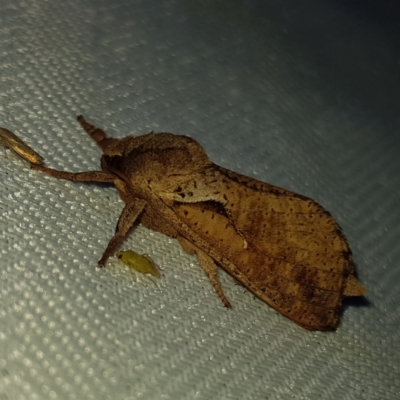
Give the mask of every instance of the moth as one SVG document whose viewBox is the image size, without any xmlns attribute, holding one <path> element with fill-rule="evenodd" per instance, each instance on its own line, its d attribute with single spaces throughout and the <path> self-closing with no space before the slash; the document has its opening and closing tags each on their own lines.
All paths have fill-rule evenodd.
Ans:
<svg viewBox="0 0 400 400">
<path fill-rule="evenodd" d="M 146 275 L 151 275 L 157 278 L 161 278 L 161 274 L 153 260 L 145 254 L 140 254 L 132 250 L 121 251 L 117 252 L 116 257 L 123 263 L 136 271 Z"/>
<path fill-rule="evenodd" d="M 44 161 L 43 158 L 24 142 L 20 138 L 10 131 L 4 128 L 0 127 L 0 145 L 10 149 L 16 154 L 22 158 L 34 164 L 43 164 Z"/>
<path fill-rule="evenodd" d="M 201 146 L 193 138 L 169 133 L 151 133 L 136 137 L 130 136 L 119 139 L 107 137 L 104 131 L 86 122 L 82 116 L 78 116 L 78 120 L 84 129 L 102 150 L 101 170 L 75 173 L 60 171 L 32 162 L 31 167 L 55 177 L 72 181 L 113 183 L 125 204 L 118 221 L 114 235 L 109 242 L 99 262 L 103 267 L 109 257 L 114 254 L 131 227 L 138 222 L 149 228 L 177 239 L 185 251 L 196 254 L 200 265 L 208 276 L 216 292 L 226 307 L 231 306 L 223 291 L 217 276 L 217 266 L 222 267 L 259 298 L 276 310 L 302 327 L 311 330 L 334 330 L 338 325 L 343 296 L 362 296 L 366 291 L 355 276 L 352 253 L 339 225 L 325 209 L 312 199 L 231 171 L 212 163 Z"/>
</svg>

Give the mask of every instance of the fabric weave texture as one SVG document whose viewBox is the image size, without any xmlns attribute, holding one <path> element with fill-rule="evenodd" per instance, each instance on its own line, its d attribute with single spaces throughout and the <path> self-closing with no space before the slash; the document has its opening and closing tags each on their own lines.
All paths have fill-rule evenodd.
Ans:
<svg viewBox="0 0 400 400">
<path fill-rule="evenodd" d="M 342 227 L 354 253 L 359 280 L 369 289 L 364 300 L 346 302 L 338 331 L 326 333 L 305 331 L 264 304 L 221 270 L 218 276 L 234 309 L 226 311 L 194 256 L 184 253 L 177 241 L 139 226 L 133 230 L 121 248 L 148 254 L 159 265 L 163 276 L 157 285 L 113 262 L 101 271 L 95 266 L 113 232 L 123 205 L 112 185 L 85 184 L 62 181 L 29 169 L 28 164 L 0 147 L 0 400 L 79 399 L 192 399 L 201 400 L 400 399 L 400 208 L 399 106 L 400 98 L 398 34 L 388 14 L 380 14 L 339 1 L 226 1 L 138 0 L 113 2 L 108 0 L 24 1 L 0 2 L 0 125 L 12 131 L 45 158 L 46 166 L 74 172 L 100 169 L 100 150 L 79 127 L 75 116 L 79 114 L 114 137 L 164 131 L 188 135 L 198 140 L 216 164 L 311 197 L 332 213 Z"/>
</svg>

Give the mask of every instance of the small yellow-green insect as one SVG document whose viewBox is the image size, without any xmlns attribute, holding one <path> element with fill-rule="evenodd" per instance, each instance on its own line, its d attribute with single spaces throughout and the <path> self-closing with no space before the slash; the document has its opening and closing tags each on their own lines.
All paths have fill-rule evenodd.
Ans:
<svg viewBox="0 0 400 400">
<path fill-rule="evenodd" d="M 151 275 L 157 278 L 161 278 L 160 273 L 156 265 L 152 259 L 148 256 L 144 254 L 140 254 L 132 250 L 126 250 L 124 251 L 120 251 L 116 254 L 117 258 L 123 262 L 126 265 L 143 274 Z"/>
<path fill-rule="evenodd" d="M 17 136 L 9 130 L 0 127 L 0 145 L 4 146 L 4 147 L 8 148 L 21 157 L 30 162 L 34 164 L 43 164 L 44 161 L 43 158 Z"/>
</svg>

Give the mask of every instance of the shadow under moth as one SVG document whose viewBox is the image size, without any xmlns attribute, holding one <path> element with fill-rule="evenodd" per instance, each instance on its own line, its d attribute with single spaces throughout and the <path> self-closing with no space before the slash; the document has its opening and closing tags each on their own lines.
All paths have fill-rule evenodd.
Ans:
<svg viewBox="0 0 400 400">
<path fill-rule="evenodd" d="M 151 133 L 136 137 L 130 136 L 120 139 L 107 137 L 104 131 L 86 122 L 80 115 L 78 120 L 84 129 L 104 152 L 101 158 L 101 170 L 76 173 L 60 171 L 46 167 L 29 159 L 32 168 L 62 179 L 85 182 L 105 182 L 114 184 L 125 205 L 118 221 L 114 235 L 109 242 L 99 262 L 99 266 L 104 266 L 108 258 L 114 254 L 132 226 L 138 222 L 149 228 L 177 239 L 185 251 L 197 254 L 198 260 L 226 308 L 231 306 L 224 294 L 217 276 L 217 266 L 221 266 L 254 294 L 277 311 L 304 328 L 311 330 L 334 330 L 338 325 L 343 296 L 362 296 L 366 290 L 355 277 L 353 258 L 347 241 L 340 227 L 329 212 L 312 199 L 225 169 L 212 163 L 201 146 L 193 138 L 169 133 Z"/>
</svg>

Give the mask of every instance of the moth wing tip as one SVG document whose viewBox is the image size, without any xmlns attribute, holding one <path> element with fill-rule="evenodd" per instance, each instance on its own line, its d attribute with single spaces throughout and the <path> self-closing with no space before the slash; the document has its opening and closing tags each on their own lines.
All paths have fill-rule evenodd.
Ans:
<svg viewBox="0 0 400 400">
<path fill-rule="evenodd" d="M 345 285 L 344 292 L 343 291 L 344 296 L 350 296 L 354 297 L 359 296 L 363 296 L 367 291 L 367 290 L 357 279 L 354 275 L 349 275 L 349 276 L 346 281 Z"/>
</svg>

